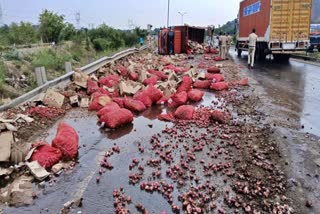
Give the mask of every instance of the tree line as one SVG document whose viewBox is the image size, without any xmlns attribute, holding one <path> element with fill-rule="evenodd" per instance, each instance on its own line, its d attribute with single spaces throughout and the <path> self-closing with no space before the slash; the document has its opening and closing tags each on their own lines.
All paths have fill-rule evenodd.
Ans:
<svg viewBox="0 0 320 214">
<path fill-rule="evenodd" d="M 64 16 L 45 9 L 39 16 L 39 25 L 33 25 L 27 22 L 13 23 L 10 25 L 6 25 L 0 28 L 0 46 L 23 45 L 29 45 L 41 42 L 46 43 L 52 43 L 59 44 L 65 41 L 86 41 L 87 45 L 92 44 L 97 51 L 102 51 L 112 49 L 116 49 L 125 46 L 131 47 L 138 43 L 140 37 L 146 38 L 148 31 L 136 27 L 134 30 L 123 30 L 115 29 L 105 24 L 103 24 L 96 28 L 92 29 L 82 28 L 78 30 L 75 28 L 73 24 L 66 22 Z"/>
</svg>

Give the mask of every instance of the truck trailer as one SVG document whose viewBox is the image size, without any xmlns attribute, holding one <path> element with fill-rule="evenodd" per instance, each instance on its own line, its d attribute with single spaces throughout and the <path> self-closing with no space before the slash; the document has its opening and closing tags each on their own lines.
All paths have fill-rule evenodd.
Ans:
<svg viewBox="0 0 320 214">
<path fill-rule="evenodd" d="M 239 57 L 243 51 L 248 51 L 248 38 L 253 29 L 255 29 L 258 36 L 258 40 L 256 46 L 256 59 L 265 59 L 267 54 L 273 54 L 274 58 L 289 59 L 290 55 L 294 53 L 305 52 L 308 48 L 310 42 L 309 38 L 310 30 L 310 24 L 312 8 L 312 0 L 243 0 L 240 4 L 240 8 L 238 16 L 238 31 L 236 47 Z"/>
</svg>

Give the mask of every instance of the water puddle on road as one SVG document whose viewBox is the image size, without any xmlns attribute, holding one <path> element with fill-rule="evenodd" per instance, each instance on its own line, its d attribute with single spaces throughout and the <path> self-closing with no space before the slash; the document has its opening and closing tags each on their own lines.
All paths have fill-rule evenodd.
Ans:
<svg viewBox="0 0 320 214">
<path fill-rule="evenodd" d="M 138 157 L 141 162 L 145 162 L 147 159 L 156 158 L 155 154 L 150 152 L 150 140 L 153 135 L 159 133 L 167 127 L 172 127 L 173 123 L 167 123 L 159 121 L 156 117 L 160 114 L 167 111 L 164 106 L 153 106 L 135 117 L 133 124 L 128 125 L 115 130 L 98 129 L 96 113 L 91 112 L 87 112 L 80 109 L 72 109 L 62 120 L 75 128 L 79 135 L 79 162 L 74 169 L 65 172 L 55 179 L 54 185 L 50 186 L 47 181 L 44 188 L 37 185 L 34 191 L 38 193 L 38 197 L 31 206 L 16 208 L 6 208 L 3 213 L 59 213 L 65 203 L 71 200 L 83 197 L 83 208 L 74 209 L 71 213 L 76 213 L 80 211 L 87 213 L 114 213 L 113 198 L 113 189 L 123 187 L 126 195 L 130 195 L 133 199 L 133 203 L 127 207 L 131 210 L 136 210 L 133 205 L 138 202 L 143 204 L 150 211 L 162 211 L 171 212 L 171 207 L 161 194 L 155 193 L 151 194 L 140 190 L 139 184 L 134 186 L 128 184 L 128 175 L 134 171 L 130 171 L 128 167 L 131 163 L 133 158 Z M 101 176 L 101 180 L 99 184 L 95 183 L 100 168 L 99 164 L 105 152 L 115 145 L 119 145 L 121 152 L 109 158 L 110 162 L 115 167 L 111 171 L 107 171 Z M 203 100 L 195 105 L 201 105 L 206 107 L 213 106 L 222 106 L 225 104 L 212 93 L 206 92 Z M 56 134 L 57 127 L 60 121 L 58 121 L 48 130 L 45 139 L 40 139 L 50 143 Z M 162 171 L 163 179 L 169 183 L 173 182 L 165 176 L 166 165 L 163 163 Z M 178 191 L 175 187 L 173 194 L 175 203 L 180 204 L 177 200 Z M 139 142 L 145 149 L 145 153 L 141 153 L 137 150 Z M 151 170 L 146 168 L 145 175 L 152 174 Z"/>
</svg>

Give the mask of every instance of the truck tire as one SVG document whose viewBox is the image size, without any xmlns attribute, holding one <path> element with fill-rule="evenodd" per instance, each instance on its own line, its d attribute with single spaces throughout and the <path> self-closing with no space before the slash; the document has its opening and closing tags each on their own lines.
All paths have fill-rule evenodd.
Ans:
<svg viewBox="0 0 320 214">
<path fill-rule="evenodd" d="M 237 49 L 237 53 L 238 57 L 240 57 L 242 52 L 242 50 L 241 49 Z"/>
</svg>

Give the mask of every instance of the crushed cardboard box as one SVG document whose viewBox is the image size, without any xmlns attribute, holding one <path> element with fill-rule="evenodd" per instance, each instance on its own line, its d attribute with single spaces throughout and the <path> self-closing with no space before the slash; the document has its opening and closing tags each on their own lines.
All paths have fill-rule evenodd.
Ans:
<svg viewBox="0 0 320 214">
<path fill-rule="evenodd" d="M 77 95 L 73 96 L 72 96 L 68 99 L 70 99 L 70 103 L 71 105 L 75 105 L 79 106 L 79 99 Z"/>
<path fill-rule="evenodd" d="M 105 95 L 101 96 L 98 98 L 98 103 L 102 106 L 104 106 L 112 102 L 112 100 L 109 96 Z"/>
<path fill-rule="evenodd" d="M 49 88 L 46 93 L 43 101 L 46 105 L 51 107 L 62 108 L 62 106 L 64 102 L 65 97 L 61 94 L 50 89 Z"/>
<path fill-rule="evenodd" d="M 122 83 L 121 81 L 119 85 L 120 93 L 121 95 L 125 94 L 132 95 L 136 94 L 139 90 L 143 88 L 141 84 L 137 82 L 131 81 L 122 81 Z"/>
<path fill-rule="evenodd" d="M 89 106 L 89 98 L 82 98 L 80 102 L 80 107 L 83 108 L 88 108 Z"/>
<path fill-rule="evenodd" d="M 41 166 L 38 161 L 33 161 L 31 162 L 27 162 L 26 164 L 30 170 L 32 174 L 37 180 L 41 181 L 43 180 L 51 174 L 47 172 L 46 169 Z"/>
<path fill-rule="evenodd" d="M 73 82 L 77 85 L 84 88 L 87 88 L 87 81 L 89 78 L 89 76 L 88 75 L 84 73 L 79 70 L 77 70 L 73 75 Z"/>
<path fill-rule="evenodd" d="M 10 159 L 11 151 L 11 146 L 14 142 L 14 140 L 13 133 L 10 131 L 6 132 L 4 132 L 0 133 L 0 162 L 7 161 L 11 160 Z"/>
</svg>

